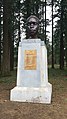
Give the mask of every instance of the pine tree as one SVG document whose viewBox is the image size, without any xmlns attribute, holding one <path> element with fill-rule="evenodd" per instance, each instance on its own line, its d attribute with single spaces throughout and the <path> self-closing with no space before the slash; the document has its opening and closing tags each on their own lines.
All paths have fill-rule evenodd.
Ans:
<svg viewBox="0 0 67 119">
<path fill-rule="evenodd" d="M 3 76 L 10 74 L 10 49 L 11 45 L 10 42 L 11 38 L 11 34 L 10 30 L 11 26 L 10 24 L 11 22 L 10 17 L 11 19 L 10 9 L 11 11 L 11 0 L 5 0 L 7 1 L 3 0 L 3 57 L 2 70 L 2 75 L 5 75 Z"/>
</svg>

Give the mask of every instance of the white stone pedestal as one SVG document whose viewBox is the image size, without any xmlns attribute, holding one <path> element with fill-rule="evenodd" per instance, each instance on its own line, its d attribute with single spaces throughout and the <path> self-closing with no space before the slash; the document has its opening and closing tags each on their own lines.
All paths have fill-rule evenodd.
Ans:
<svg viewBox="0 0 67 119">
<path fill-rule="evenodd" d="M 52 87 L 53 86 L 49 83 L 48 82 L 47 62 L 47 50 L 45 44 L 44 46 L 44 42 L 39 39 L 29 39 L 25 40 L 24 39 L 21 43 L 20 41 L 18 52 L 18 62 L 17 79 L 17 86 L 11 90 L 10 95 L 10 99 L 11 101 L 28 102 L 43 103 L 47 103 L 47 104 L 51 103 Z"/>
</svg>

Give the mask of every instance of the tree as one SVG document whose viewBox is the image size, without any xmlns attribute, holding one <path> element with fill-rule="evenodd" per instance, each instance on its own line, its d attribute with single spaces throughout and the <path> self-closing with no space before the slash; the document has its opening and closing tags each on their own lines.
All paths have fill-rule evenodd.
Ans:
<svg viewBox="0 0 67 119">
<path fill-rule="evenodd" d="M 10 8 L 11 4 L 11 0 L 5 0 L 7 1 L 3 0 L 3 58 L 2 69 L 2 73 L 4 76 L 10 74 L 10 44 L 11 46 L 10 42 L 11 38 L 10 28 L 11 24 L 10 26 L 11 21 L 10 20 L 11 17 L 10 14 L 11 16 L 10 12 L 11 6 Z"/>
<path fill-rule="evenodd" d="M 46 24 L 47 26 L 46 21 L 46 4 L 47 6 L 46 0 L 45 1 L 45 45 L 46 43 Z"/>
<path fill-rule="evenodd" d="M 61 0 L 61 12 L 60 25 L 60 69 L 63 69 L 64 67 L 64 47 L 63 34 L 63 16 L 64 12 L 63 5 L 63 0 Z"/>
<path fill-rule="evenodd" d="M 2 37 L 1 39 L 2 35 L 2 23 L 1 25 L 2 17 L 2 11 L 3 1 L 1 0 L 0 3 L 0 72 L 1 70 L 1 49 L 2 49 L 1 45 L 1 41 Z"/>
<path fill-rule="evenodd" d="M 67 1 L 65 0 L 63 2 L 63 6 L 64 12 L 63 16 L 64 20 L 63 18 L 63 25 L 64 23 L 63 27 L 64 25 L 64 31 L 63 33 L 64 37 L 63 35 L 64 41 L 64 60 L 66 64 L 66 68 L 67 66 L 67 21 L 66 23 L 67 19 Z"/>
<path fill-rule="evenodd" d="M 1 70 L 1 5 L 0 7 L 0 72 Z"/>
<path fill-rule="evenodd" d="M 66 49 L 66 38 L 65 37 L 67 36 L 65 35 L 66 34 L 65 31 L 66 31 L 66 22 L 65 21 L 66 21 L 66 17 L 65 16 L 66 16 L 66 9 L 67 9 L 67 7 L 66 7 L 66 0 L 60 0 L 58 1 L 58 0 L 54 0 L 55 1 L 56 13 L 54 16 L 54 18 L 57 17 L 57 22 L 56 22 L 57 24 L 55 26 L 54 38 L 56 42 L 55 42 L 56 44 L 55 45 L 56 47 L 55 48 L 57 48 L 57 49 L 55 49 L 55 51 L 58 51 L 58 53 L 59 53 L 59 44 L 60 44 L 60 62 L 59 63 L 60 63 L 60 69 L 63 69 L 64 68 L 64 62 L 65 60 L 64 60 L 64 57 L 67 57 L 65 55 L 66 50 L 64 51 L 64 49 Z M 59 54 L 57 55 L 59 60 Z M 60 42 L 59 42 L 59 39 L 60 39 Z M 57 52 L 55 52 L 57 54 Z M 65 59 L 67 59 L 65 58 Z M 58 47 L 57 47 L 58 46 Z"/>
<path fill-rule="evenodd" d="M 52 1 L 52 68 L 54 68 L 54 55 L 53 42 L 53 0 Z"/>
</svg>

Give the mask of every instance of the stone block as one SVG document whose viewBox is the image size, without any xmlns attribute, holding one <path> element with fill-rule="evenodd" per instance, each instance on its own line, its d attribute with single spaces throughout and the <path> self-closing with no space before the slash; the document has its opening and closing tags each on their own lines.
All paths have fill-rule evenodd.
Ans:
<svg viewBox="0 0 67 119">
<path fill-rule="evenodd" d="M 26 40 L 21 40 L 23 41 L 19 43 L 18 54 L 18 65 L 17 76 L 17 80 L 16 87 L 11 90 L 10 95 L 10 100 L 13 101 L 27 102 L 42 103 L 47 103 L 47 104 L 51 103 L 52 87 L 52 86 L 48 81 L 48 77 L 47 60 L 47 50 L 45 45 L 44 42 L 39 39 L 28 39 Z"/>
</svg>

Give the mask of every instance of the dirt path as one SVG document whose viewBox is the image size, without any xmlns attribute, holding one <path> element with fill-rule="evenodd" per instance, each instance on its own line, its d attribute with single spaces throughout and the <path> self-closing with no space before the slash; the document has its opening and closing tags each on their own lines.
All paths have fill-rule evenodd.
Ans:
<svg viewBox="0 0 67 119">
<path fill-rule="evenodd" d="M 10 83 L 6 85 L 6 83 L 0 83 L 0 119 L 67 119 L 67 80 L 59 80 L 61 81 L 54 79 L 56 80 L 52 80 L 51 82 L 53 86 L 53 88 L 52 103 L 49 105 L 45 104 L 41 104 L 25 103 L 11 102 L 9 99 L 10 95 L 10 91 L 15 85 L 15 83 L 12 84 Z"/>
</svg>

